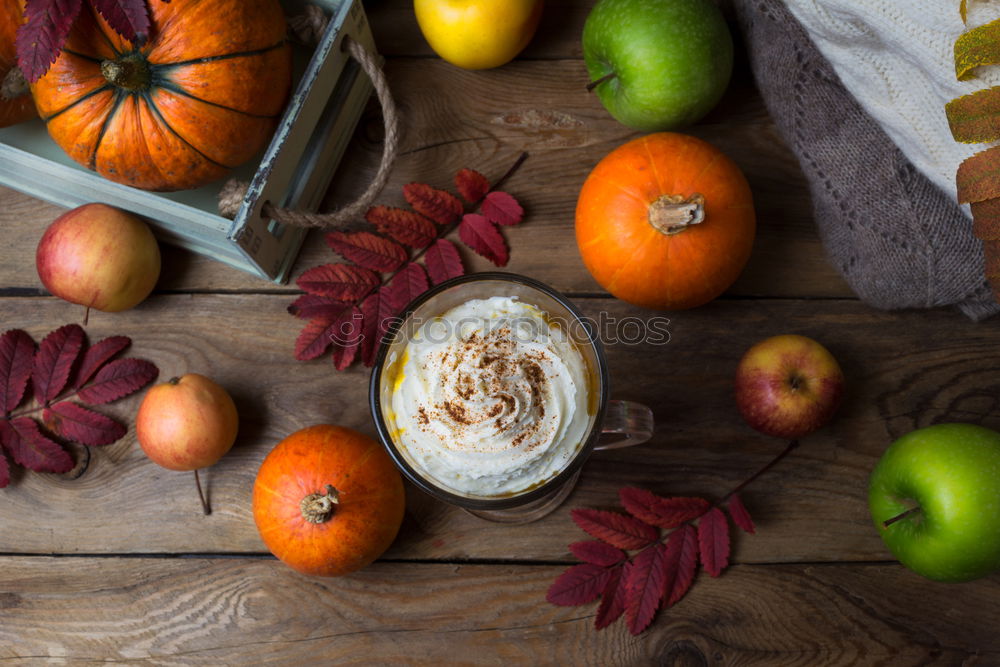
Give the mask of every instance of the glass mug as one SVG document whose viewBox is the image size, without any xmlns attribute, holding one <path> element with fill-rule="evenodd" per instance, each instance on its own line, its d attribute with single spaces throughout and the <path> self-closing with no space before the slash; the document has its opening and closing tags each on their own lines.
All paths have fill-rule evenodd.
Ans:
<svg viewBox="0 0 1000 667">
<path fill-rule="evenodd" d="M 653 416 L 649 407 L 629 401 L 610 400 L 608 370 L 602 344 L 593 328 L 566 298 L 542 283 L 516 274 L 493 272 L 468 275 L 442 282 L 413 301 L 400 319 L 396 318 L 382 340 L 370 380 L 369 401 L 379 438 L 403 474 L 419 488 L 438 499 L 459 507 L 480 518 L 507 523 L 522 523 L 539 519 L 554 510 L 572 491 L 582 466 L 593 450 L 619 448 L 643 443 L 652 436 Z M 503 495 L 476 495 L 459 491 L 434 478 L 408 453 L 394 422 L 391 405 L 406 346 L 424 323 L 433 321 L 453 308 L 475 299 L 487 299 L 495 296 L 512 297 L 541 311 L 546 322 L 567 323 L 555 330 L 565 335 L 579 352 L 587 372 L 588 410 L 589 421 L 585 435 L 572 457 L 555 474 L 537 481 L 521 491 Z"/>
</svg>

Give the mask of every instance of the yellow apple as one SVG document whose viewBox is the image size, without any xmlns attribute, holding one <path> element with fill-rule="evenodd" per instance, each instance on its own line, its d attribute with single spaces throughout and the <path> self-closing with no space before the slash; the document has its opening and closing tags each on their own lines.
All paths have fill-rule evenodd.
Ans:
<svg viewBox="0 0 1000 667">
<path fill-rule="evenodd" d="M 466 69 L 485 69 L 501 66 L 515 57 L 531 40 L 540 20 L 543 4 L 543 0 L 414 0 L 414 10 L 422 33 L 435 52 L 446 61 Z"/>
</svg>

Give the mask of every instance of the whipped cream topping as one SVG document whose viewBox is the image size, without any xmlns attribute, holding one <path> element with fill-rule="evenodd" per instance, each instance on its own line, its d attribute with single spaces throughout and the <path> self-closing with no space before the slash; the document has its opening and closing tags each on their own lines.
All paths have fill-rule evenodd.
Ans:
<svg viewBox="0 0 1000 667">
<path fill-rule="evenodd" d="M 408 343 L 398 364 L 391 395 L 390 427 L 397 447 L 418 472 L 446 490 L 475 497 L 507 496 L 530 490 L 560 473 L 580 450 L 593 418 L 588 412 L 588 372 L 581 353 L 562 328 L 553 323 L 535 306 L 506 297 L 471 300 L 422 325 Z"/>
</svg>

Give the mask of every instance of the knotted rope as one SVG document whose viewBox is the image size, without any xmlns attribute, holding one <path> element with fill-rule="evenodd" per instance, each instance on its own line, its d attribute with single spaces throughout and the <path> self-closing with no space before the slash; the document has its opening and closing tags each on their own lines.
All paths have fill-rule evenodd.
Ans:
<svg viewBox="0 0 1000 667">
<path fill-rule="evenodd" d="M 341 45 L 358 64 L 372 82 L 383 113 L 385 128 L 385 135 L 381 162 L 375 176 L 365 191 L 354 201 L 335 211 L 321 214 L 278 207 L 268 201 L 263 204 L 262 214 L 283 224 L 302 227 L 336 227 L 363 216 L 386 184 L 397 155 L 400 130 L 398 112 L 387 81 L 376 56 L 357 41 L 345 36 Z M 295 36 L 306 45 L 315 46 L 325 32 L 329 19 L 318 6 L 309 5 L 304 13 L 290 19 L 289 24 Z M 219 195 L 219 213 L 225 217 L 233 218 L 241 206 L 249 184 L 231 178 L 223 187 Z"/>
</svg>

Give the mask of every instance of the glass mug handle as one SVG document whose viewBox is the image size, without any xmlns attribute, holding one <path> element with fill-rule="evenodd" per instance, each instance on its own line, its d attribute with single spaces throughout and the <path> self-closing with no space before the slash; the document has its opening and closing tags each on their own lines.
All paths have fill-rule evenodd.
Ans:
<svg viewBox="0 0 1000 667">
<path fill-rule="evenodd" d="M 601 450 L 622 448 L 640 444 L 649 440 L 653 434 L 654 426 L 654 420 L 652 410 L 644 405 L 635 402 L 619 400 L 609 400 L 607 406 L 601 430 L 601 438 L 593 449 Z"/>
</svg>

